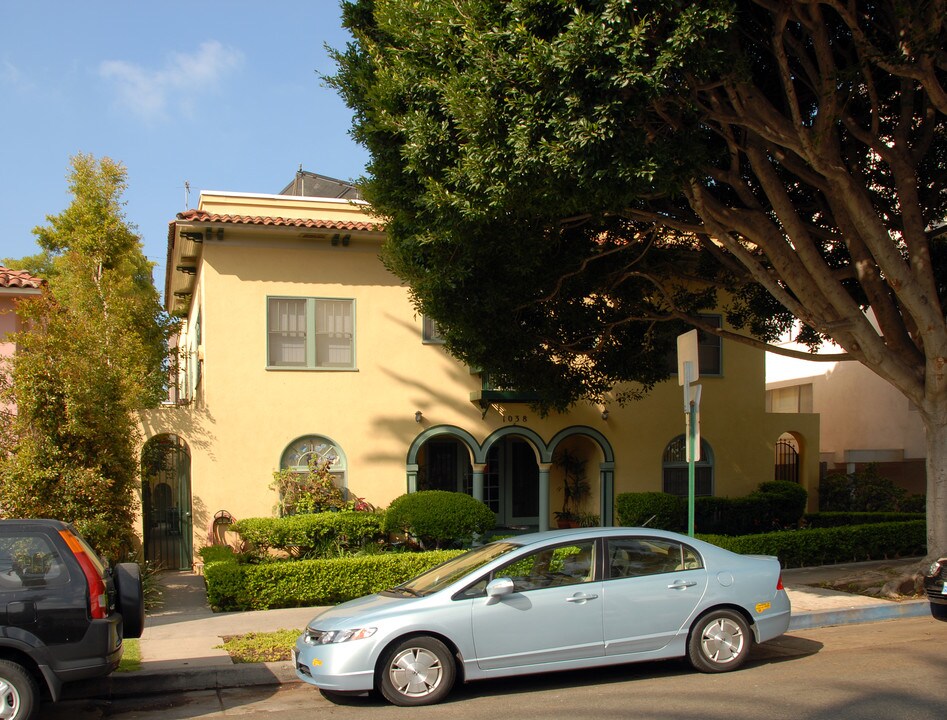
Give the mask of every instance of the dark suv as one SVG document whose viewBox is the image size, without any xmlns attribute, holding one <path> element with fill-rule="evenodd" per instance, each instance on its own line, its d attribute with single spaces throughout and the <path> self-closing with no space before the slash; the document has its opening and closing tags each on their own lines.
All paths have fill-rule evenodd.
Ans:
<svg viewBox="0 0 947 720">
<path fill-rule="evenodd" d="M 933 563 L 925 573 L 924 584 L 929 600 L 931 613 L 933 617 L 939 620 L 947 621 L 947 557 L 943 557 Z"/>
<path fill-rule="evenodd" d="M 64 683 L 108 674 L 118 666 L 123 652 L 123 638 L 139 638 L 145 623 L 140 569 L 136 563 L 120 563 L 110 570 L 71 525 L 55 520 L 0 520 L 0 720 L 28 720 L 34 713 L 43 697 L 58 701 Z"/>
</svg>

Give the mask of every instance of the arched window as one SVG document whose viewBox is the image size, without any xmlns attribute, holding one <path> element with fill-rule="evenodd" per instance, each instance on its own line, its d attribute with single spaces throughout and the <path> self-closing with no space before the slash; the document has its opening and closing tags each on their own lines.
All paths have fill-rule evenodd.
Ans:
<svg viewBox="0 0 947 720">
<path fill-rule="evenodd" d="M 346 462 L 345 457 L 338 446 L 326 437 L 315 435 L 308 435 L 295 440 L 284 450 L 280 462 L 280 468 L 293 470 L 303 473 L 308 471 L 310 460 L 315 459 L 321 461 L 330 461 L 330 470 L 336 481 L 336 485 L 341 488 L 346 488 Z"/>
<path fill-rule="evenodd" d="M 669 494 L 687 497 L 688 493 L 688 466 L 686 450 L 686 437 L 682 434 L 673 439 L 666 447 L 662 458 L 663 476 L 663 491 Z M 713 472 L 713 455 L 709 444 L 701 439 L 701 459 L 695 462 L 695 496 L 712 496 L 714 491 Z"/>
</svg>

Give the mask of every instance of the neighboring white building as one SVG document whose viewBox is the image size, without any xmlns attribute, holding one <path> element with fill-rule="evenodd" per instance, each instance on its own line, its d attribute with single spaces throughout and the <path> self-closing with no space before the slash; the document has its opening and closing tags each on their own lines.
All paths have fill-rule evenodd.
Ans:
<svg viewBox="0 0 947 720">
<path fill-rule="evenodd" d="M 838 362 L 807 361 L 766 353 L 766 411 L 777 413 L 816 413 L 820 415 L 820 444 L 823 473 L 852 472 L 871 463 L 877 464 L 880 473 L 913 494 L 924 494 L 926 490 L 926 457 L 925 430 L 918 412 L 901 393 L 862 364 L 854 361 Z M 843 351 L 835 344 L 826 344 L 820 352 L 838 353 Z M 783 347 L 804 351 L 805 347 L 787 341 Z"/>
</svg>

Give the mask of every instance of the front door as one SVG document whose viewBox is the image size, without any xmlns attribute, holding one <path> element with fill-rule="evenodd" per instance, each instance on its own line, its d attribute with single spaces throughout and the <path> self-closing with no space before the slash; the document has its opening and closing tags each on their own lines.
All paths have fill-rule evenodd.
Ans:
<svg viewBox="0 0 947 720">
<path fill-rule="evenodd" d="M 539 469 L 533 448 L 525 441 L 518 438 L 504 438 L 493 446 L 488 454 L 484 481 L 485 495 L 492 495 L 497 498 L 494 509 L 497 514 L 497 523 L 501 526 L 528 525 L 537 525 L 539 512 Z"/>
<path fill-rule="evenodd" d="M 472 625 L 478 665 L 485 670 L 515 667 L 524 667 L 604 656 L 602 581 L 594 581 L 594 540 L 566 544 L 555 548 L 544 547 L 493 572 L 493 578 L 508 577 L 513 581 L 514 592 L 495 600 L 479 597 L 472 604 Z"/>
</svg>

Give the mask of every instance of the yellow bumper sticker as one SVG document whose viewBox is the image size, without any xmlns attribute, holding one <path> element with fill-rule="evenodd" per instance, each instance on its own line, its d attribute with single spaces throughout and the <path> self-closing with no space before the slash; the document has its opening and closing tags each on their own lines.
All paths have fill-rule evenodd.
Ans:
<svg viewBox="0 0 947 720">
<path fill-rule="evenodd" d="M 767 610 L 771 607 L 771 602 L 765 602 L 763 603 L 758 603 L 755 607 L 756 613 L 762 613 Z"/>
</svg>

